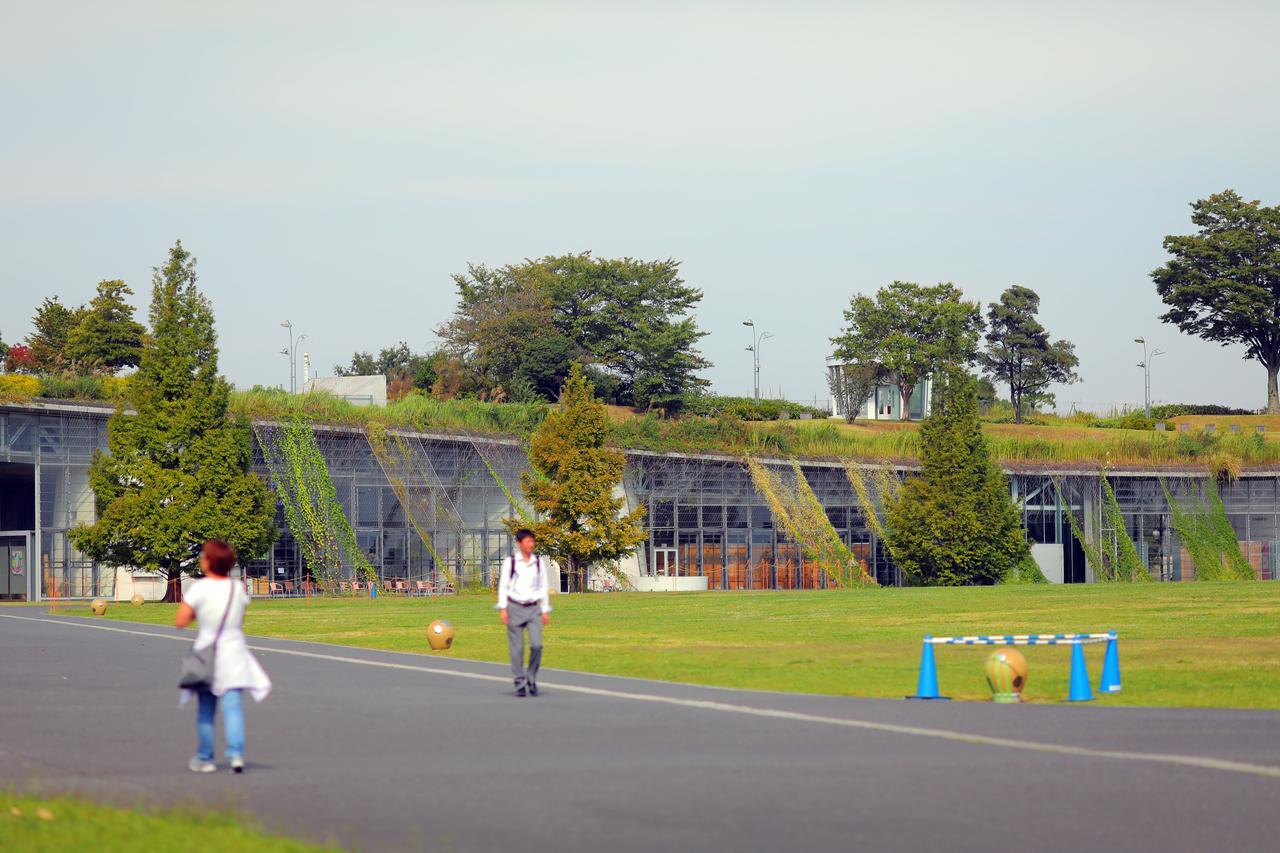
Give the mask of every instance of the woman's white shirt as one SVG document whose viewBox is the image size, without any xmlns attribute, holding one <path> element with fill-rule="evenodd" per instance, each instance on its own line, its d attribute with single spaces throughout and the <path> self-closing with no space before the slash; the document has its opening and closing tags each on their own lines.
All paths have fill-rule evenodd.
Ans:
<svg viewBox="0 0 1280 853">
<path fill-rule="evenodd" d="M 195 611 L 199 628 L 194 647 L 198 650 L 207 649 L 218 637 L 214 660 L 214 680 L 212 692 L 219 697 L 230 689 L 248 689 L 256 702 L 264 700 L 271 690 L 270 679 L 248 648 L 243 631 L 243 620 L 250 598 L 242 582 L 230 579 L 206 577 L 193 583 L 183 594 L 183 601 Z M 183 690 L 183 702 L 190 698 L 190 691 Z M 219 636 L 218 629 L 225 612 L 226 619 Z"/>
</svg>

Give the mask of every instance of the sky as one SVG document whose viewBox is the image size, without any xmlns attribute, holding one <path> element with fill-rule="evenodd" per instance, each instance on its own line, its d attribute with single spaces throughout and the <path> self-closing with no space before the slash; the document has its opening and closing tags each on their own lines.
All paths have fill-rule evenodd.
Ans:
<svg viewBox="0 0 1280 853">
<path fill-rule="evenodd" d="M 1141 336 L 1167 352 L 1152 362 L 1152 399 L 1263 407 L 1266 372 L 1242 351 L 1183 335 L 1167 323 L 1148 273 L 1164 261 L 1163 236 L 1191 231 L 1188 203 L 1227 187 L 1268 204 L 1280 204 L 1278 3 L 1247 3 L 780 3 L 332 3 L 0 2 L 0 336 L 12 343 L 30 332 L 30 315 L 45 294 L 79 305 L 102 279 L 126 279 L 144 315 L 151 273 L 177 238 L 199 258 L 200 284 L 216 308 L 223 371 L 239 387 L 287 382 L 287 318 L 319 371 L 400 340 L 425 351 L 455 304 L 452 276 L 472 262 L 496 265 L 565 252 L 680 260 L 684 280 L 706 294 L 696 314 L 715 392 L 751 393 L 750 319 L 773 336 L 761 347 L 764 392 L 803 401 L 826 397 L 823 365 L 852 293 L 870 293 L 894 280 L 954 283 L 985 306 L 1013 283 L 1039 292 L 1044 326 L 1076 344 L 1082 382 L 1056 389 L 1060 410 L 1142 404 Z"/>
</svg>

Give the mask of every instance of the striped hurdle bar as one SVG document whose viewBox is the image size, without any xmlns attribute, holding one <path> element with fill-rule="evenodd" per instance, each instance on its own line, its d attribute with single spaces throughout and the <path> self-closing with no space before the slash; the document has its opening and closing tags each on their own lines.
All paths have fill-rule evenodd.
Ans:
<svg viewBox="0 0 1280 853">
<path fill-rule="evenodd" d="M 1068 701 L 1090 701 L 1094 698 L 1090 685 L 1082 646 L 1104 642 L 1107 644 L 1098 692 L 1113 693 L 1121 691 L 1117 633 L 1113 630 L 1103 633 L 985 635 L 950 637 L 934 637 L 927 634 L 923 640 L 922 656 L 916 694 L 906 698 L 928 700 L 945 700 L 949 697 L 940 696 L 933 646 L 940 645 L 1031 646 L 1042 645 L 1072 645 L 1072 654 Z"/>
</svg>

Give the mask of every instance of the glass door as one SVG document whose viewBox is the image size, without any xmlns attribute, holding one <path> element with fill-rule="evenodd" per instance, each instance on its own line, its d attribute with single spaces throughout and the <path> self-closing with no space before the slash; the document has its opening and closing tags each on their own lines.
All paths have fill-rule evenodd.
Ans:
<svg viewBox="0 0 1280 853">
<path fill-rule="evenodd" d="M 677 576 L 678 572 L 677 550 L 673 547 L 658 547 L 653 549 L 653 563 L 654 575 L 660 577 Z"/>
</svg>

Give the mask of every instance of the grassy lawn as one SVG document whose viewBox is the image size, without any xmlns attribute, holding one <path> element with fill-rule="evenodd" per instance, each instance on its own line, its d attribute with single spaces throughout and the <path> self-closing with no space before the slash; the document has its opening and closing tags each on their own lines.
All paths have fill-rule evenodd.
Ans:
<svg viewBox="0 0 1280 853">
<path fill-rule="evenodd" d="M 197 810 L 132 811 L 106 806 L 76 797 L 34 797 L 0 791 L 0 848 L 17 851 L 45 851 L 92 850 L 105 852 L 146 850 L 155 853 L 186 851 L 195 849 L 282 853 L 329 850 L 278 836 L 264 834 L 253 825 L 227 813 Z"/>
<path fill-rule="evenodd" d="M 914 691 L 922 635 L 1118 630 L 1124 691 L 1100 700 L 1108 704 L 1280 708 L 1280 583 L 1203 583 L 1070 586 L 666 594 L 594 594 L 557 597 L 544 660 L 548 667 L 734 687 L 899 698 Z M 250 609 L 246 629 L 253 634 L 428 654 L 424 631 L 431 618 L 447 618 L 458 631 L 450 656 L 499 662 L 505 658 L 505 636 L 489 596 L 461 596 L 444 599 L 398 599 L 385 595 L 376 599 L 257 600 Z M 962 699 L 989 699 L 981 667 L 987 651 L 979 648 L 941 647 L 936 651 L 943 693 Z M 1067 696 L 1069 647 L 1024 648 L 1030 665 L 1027 701 L 1058 702 Z M 111 605 L 106 618 L 171 623 L 173 607 L 151 604 L 139 608 L 123 603 Z M 1093 683 L 1100 673 L 1102 645 L 1085 647 Z"/>
</svg>

